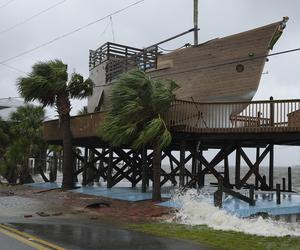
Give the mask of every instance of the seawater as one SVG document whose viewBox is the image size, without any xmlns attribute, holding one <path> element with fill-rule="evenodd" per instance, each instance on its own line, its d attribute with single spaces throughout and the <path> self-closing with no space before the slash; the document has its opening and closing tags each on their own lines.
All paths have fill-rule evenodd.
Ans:
<svg viewBox="0 0 300 250">
<path fill-rule="evenodd" d="M 206 194 L 197 192 L 197 190 L 189 190 L 183 194 L 181 193 L 175 193 L 173 200 L 181 204 L 182 206 L 175 214 L 171 221 L 176 221 L 177 223 L 194 226 L 197 225 L 206 225 L 211 228 L 217 230 L 227 230 L 249 234 L 268 237 L 273 236 L 279 237 L 288 236 L 300 236 L 300 223 L 288 223 L 281 221 L 277 221 L 270 219 L 263 219 L 262 217 L 250 218 L 239 218 L 233 215 L 227 213 L 223 210 L 216 207 L 209 203 Z"/>
</svg>

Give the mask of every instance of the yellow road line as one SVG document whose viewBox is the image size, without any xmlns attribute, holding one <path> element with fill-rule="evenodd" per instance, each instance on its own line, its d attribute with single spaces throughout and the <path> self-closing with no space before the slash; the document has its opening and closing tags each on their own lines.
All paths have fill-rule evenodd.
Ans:
<svg viewBox="0 0 300 250">
<path fill-rule="evenodd" d="M 38 250 L 65 250 L 65 249 L 53 244 L 38 238 L 34 236 L 24 232 L 22 232 L 6 225 L 0 224 L 0 232 L 15 239 L 32 247 Z"/>
</svg>

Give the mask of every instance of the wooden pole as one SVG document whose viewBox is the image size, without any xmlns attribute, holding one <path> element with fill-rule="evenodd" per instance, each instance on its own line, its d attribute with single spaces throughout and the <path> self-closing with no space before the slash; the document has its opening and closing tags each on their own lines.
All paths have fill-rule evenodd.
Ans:
<svg viewBox="0 0 300 250">
<path fill-rule="evenodd" d="M 224 186 L 229 187 L 230 183 L 229 171 L 229 167 L 228 156 L 224 158 Z"/>
<path fill-rule="evenodd" d="M 202 170 L 202 165 L 203 165 L 201 161 L 199 159 L 198 164 L 198 168 L 197 172 L 198 172 L 197 174 L 198 178 L 198 187 L 201 188 L 205 185 L 205 175 L 203 171 Z M 199 153 L 200 157 L 201 158 L 203 154 L 203 150 L 201 149 L 199 149 Z"/>
<path fill-rule="evenodd" d="M 257 191 L 259 182 L 257 176 L 258 174 L 259 176 L 259 166 L 258 166 L 256 171 L 255 182 L 255 188 Z M 260 154 L 260 149 L 258 146 L 256 149 L 256 163 L 258 161 Z"/>
<path fill-rule="evenodd" d="M 286 179 L 284 178 L 282 178 L 282 191 L 285 192 L 286 190 Z"/>
<path fill-rule="evenodd" d="M 179 176 L 179 187 L 183 187 L 184 185 L 185 166 L 185 141 L 182 141 L 180 144 L 180 159 Z"/>
<path fill-rule="evenodd" d="M 268 146 L 270 147 L 269 160 L 269 186 L 270 190 L 273 190 L 273 185 L 274 187 L 273 183 L 274 177 L 274 146 L 275 145 L 271 144 Z"/>
<path fill-rule="evenodd" d="M 280 184 L 276 184 L 276 204 L 280 204 L 281 203 L 280 190 Z"/>
<path fill-rule="evenodd" d="M 88 156 L 88 149 L 86 146 L 84 149 L 84 160 L 83 169 L 82 180 L 82 184 L 83 186 L 87 185 L 87 172 Z"/>
<path fill-rule="evenodd" d="M 109 156 L 107 170 L 107 188 L 111 188 L 112 186 L 112 178 L 113 162 L 113 149 L 111 146 L 109 149 Z"/>
<path fill-rule="evenodd" d="M 292 192 L 292 180 L 291 167 L 288 167 L 288 191 L 291 192 Z"/>
<path fill-rule="evenodd" d="M 198 45 L 198 0 L 194 0 L 194 45 Z"/>
<path fill-rule="evenodd" d="M 142 153 L 142 165 L 143 163 L 142 168 L 142 192 L 146 193 L 147 181 L 148 174 L 147 163 L 147 149 L 144 147 L 143 146 Z"/>
<path fill-rule="evenodd" d="M 236 159 L 235 174 L 235 187 L 238 189 L 242 188 L 240 186 L 240 168 L 241 158 L 240 147 L 237 147 L 236 152 Z"/>
<path fill-rule="evenodd" d="M 250 185 L 249 192 L 249 197 L 253 202 L 254 200 L 254 185 Z"/>
</svg>

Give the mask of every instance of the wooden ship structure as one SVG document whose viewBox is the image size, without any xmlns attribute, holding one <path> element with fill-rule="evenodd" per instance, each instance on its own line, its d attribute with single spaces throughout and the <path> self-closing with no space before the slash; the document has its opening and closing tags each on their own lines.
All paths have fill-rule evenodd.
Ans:
<svg viewBox="0 0 300 250">
<path fill-rule="evenodd" d="M 126 145 L 120 148 L 115 148 L 100 139 L 97 133 L 98 128 L 105 118 L 105 111 L 109 102 L 109 92 L 120 74 L 137 67 L 145 71 L 153 78 L 174 80 L 181 86 L 176 92 L 176 98 L 164 118 L 172 134 L 172 144 L 162 153 L 162 160 L 168 159 L 169 167 L 161 169 L 161 185 L 170 184 L 182 187 L 202 187 L 205 182 L 205 176 L 211 174 L 227 188 L 234 188 L 238 189 L 254 185 L 255 189 L 274 190 L 274 145 L 289 145 L 300 146 L 300 100 L 276 100 L 252 101 L 258 87 L 262 73 L 270 51 L 283 32 L 286 25 L 287 17 L 281 21 L 231 36 L 211 40 L 200 45 L 188 45 L 168 53 L 162 53 L 159 48 L 160 43 L 141 49 L 108 42 L 96 50 L 91 50 L 89 59 L 90 77 L 95 83 L 94 93 L 88 100 L 88 114 L 71 117 L 71 127 L 74 146 L 85 148 L 83 156 L 73 152 L 82 163 L 82 167 L 75 174 L 83 174 L 83 185 L 94 179 L 87 177 L 87 171 L 92 170 L 95 176 L 102 178 L 107 182 L 107 187 L 111 188 L 125 179 L 134 187 L 141 184 L 143 193 L 151 185 L 152 175 L 152 152 L 151 147 L 136 151 Z M 61 144 L 62 140 L 58 120 L 44 122 L 44 138 L 51 144 Z M 268 159 L 269 176 L 263 176 L 259 173 L 263 159 Z M 233 154 L 235 158 L 234 172 L 230 173 L 228 157 Z M 282 186 L 281 190 L 292 191 L 290 168 L 287 174 L 289 180 L 287 187 Z M 212 149 L 217 152 L 211 160 L 206 159 L 204 152 Z M 245 148 L 254 148 L 257 156 L 252 160 Z M 249 168 L 245 175 L 241 176 L 241 164 L 243 160 Z M 218 165 L 224 166 L 222 171 L 216 170 Z M 251 175 L 255 177 L 254 184 L 250 180 Z M 234 182 L 229 178 L 234 174 Z"/>
</svg>

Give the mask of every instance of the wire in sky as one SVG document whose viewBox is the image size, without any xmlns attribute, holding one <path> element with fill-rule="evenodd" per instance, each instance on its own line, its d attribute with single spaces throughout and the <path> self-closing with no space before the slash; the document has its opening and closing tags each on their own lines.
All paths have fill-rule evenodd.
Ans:
<svg viewBox="0 0 300 250">
<path fill-rule="evenodd" d="M 11 0 L 9 1 L 4 4 L 0 6 L 0 10 L 1 9 L 5 7 L 15 1 L 16 0 Z"/>
<path fill-rule="evenodd" d="M 41 48 L 51 44 L 57 41 L 69 36 L 86 28 L 93 25 L 110 17 L 111 16 L 118 14 L 128 9 L 145 1 L 147 0 L 139 0 L 125 7 L 111 13 L 103 17 L 91 22 L 87 24 L 77 28 L 71 31 L 61 35 L 51 40 L 41 44 L 28 50 L 27 50 L 16 55 L 8 58 L 0 62 L 0 64 L 3 64 L 14 59 L 21 57 L 34 51 Z"/>
<path fill-rule="evenodd" d="M 9 27 L 0 31 L 0 35 L 1 35 L 10 31 L 14 29 L 19 26 L 24 24 L 41 15 L 62 4 L 68 0 L 64 0 L 62 1 L 61 1 L 53 5 L 52 5 L 45 9 L 31 16 L 26 19 L 24 19 L 24 20 Z"/>
<path fill-rule="evenodd" d="M 26 74 L 26 72 L 13 66 L 3 63 L 0 63 L 1 65 L 8 68 L 21 73 Z"/>
</svg>

